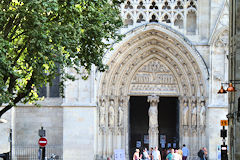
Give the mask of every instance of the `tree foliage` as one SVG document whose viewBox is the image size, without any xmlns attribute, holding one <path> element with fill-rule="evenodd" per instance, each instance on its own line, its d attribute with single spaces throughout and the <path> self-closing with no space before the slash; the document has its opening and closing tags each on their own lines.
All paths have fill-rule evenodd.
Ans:
<svg viewBox="0 0 240 160">
<path fill-rule="evenodd" d="M 103 41 L 114 40 L 118 40 L 122 37 L 117 34 L 117 30 L 121 27 L 122 23 L 119 13 L 119 7 L 120 0 L 64 0 L 0 0 L 0 106 L 4 104 L 6 105 L 0 112 L 0 116 L 19 102 L 34 102 L 39 99 L 38 94 L 38 89 L 52 80 L 59 75 L 61 76 L 61 88 L 63 88 L 63 82 L 69 79 L 74 79 L 74 77 L 66 72 L 65 67 L 72 67 L 79 73 L 81 66 L 90 71 L 93 64 L 97 67 L 99 71 L 104 71 L 106 67 L 102 62 L 102 58 L 104 53 L 110 46 Z M 59 69 L 60 73 L 55 71 Z"/>
</svg>

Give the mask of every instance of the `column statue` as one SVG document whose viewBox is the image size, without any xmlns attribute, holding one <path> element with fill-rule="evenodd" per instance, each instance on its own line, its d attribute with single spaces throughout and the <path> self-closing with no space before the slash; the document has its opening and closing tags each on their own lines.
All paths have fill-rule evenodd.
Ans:
<svg viewBox="0 0 240 160">
<path fill-rule="evenodd" d="M 200 108 L 199 123 L 201 126 L 204 126 L 205 124 L 206 112 L 205 101 L 203 98 L 200 102 Z"/>
<path fill-rule="evenodd" d="M 182 124 L 185 126 L 189 125 L 188 124 L 189 108 L 188 105 L 188 100 L 185 98 L 183 101 L 183 117 Z"/>
<path fill-rule="evenodd" d="M 99 115 L 99 123 L 100 127 L 103 127 L 105 124 L 105 98 L 103 97 L 102 96 L 100 100 Z"/>
<path fill-rule="evenodd" d="M 121 127 L 123 126 L 123 107 L 124 103 L 123 105 L 124 101 L 123 97 L 121 97 L 119 101 L 118 114 L 118 126 Z"/>
<path fill-rule="evenodd" d="M 192 126 L 196 126 L 197 124 L 197 110 L 196 101 L 194 98 L 192 101 L 192 111 L 191 115 L 192 113 L 191 122 Z"/>
<path fill-rule="evenodd" d="M 108 115 L 108 123 L 109 127 L 113 127 L 114 125 L 114 101 L 112 100 L 110 100 L 110 105 Z"/>
</svg>

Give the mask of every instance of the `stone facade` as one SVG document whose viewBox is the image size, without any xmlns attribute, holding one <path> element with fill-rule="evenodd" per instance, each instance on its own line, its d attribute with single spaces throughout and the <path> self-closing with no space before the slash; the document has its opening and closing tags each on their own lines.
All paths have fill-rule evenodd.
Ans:
<svg viewBox="0 0 240 160">
<path fill-rule="evenodd" d="M 229 51 L 230 49 L 229 60 L 229 78 L 230 82 L 233 82 L 234 86 L 234 87 L 239 88 L 239 84 L 238 83 L 240 79 L 240 55 L 239 57 L 240 49 L 240 37 L 239 39 L 240 33 L 240 22 L 238 17 L 240 16 L 240 2 L 236 0 L 231 0 L 230 7 L 230 44 Z M 227 115 L 229 122 L 229 144 L 230 148 L 229 155 L 229 159 L 233 160 L 237 160 L 240 159 L 240 154 L 239 150 L 240 146 L 239 140 L 240 134 L 239 130 L 240 128 L 240 98 L 240 93 L 238 89 L 237 90 L 237 91 L 233 93 L 229 94 L 229 104 L 228 117 Z"/>
<path fill-rule="evenodd" d="M 129 154 L 129 100 L 131 96 L 147 96 L 150 107 L 148 112 L 149 118 L 149 134 L 150 146 L 158 145 L 158 125 L 156 121 L 158 114 L 156 106 L 160 96 L 178 97 L 179 105 L 179 133 L 180 139 L 179 146 L 185 143 L 190 150 L 190 159 L 196 159 L 197 153 L 200 147 L 206 146 L 209 151 L 209 160 L 215 160 L 217 156 L 217 148 L 222 142 L 219 136 L 221 119 L 226 119 L 228 100 L 227 96 L 217 95 L 221 82 L 228 81 L 228 28 L 229 4 L 227 0 L 213 0 L 209 1 L 195 0 L 126 0 L 121 6 L 121 14 L 125 25 L 119 32 L 126 35 L 120 43 L 113 43 L 114 50 L 106 53 L 104 57 L 104 63 L 108 64 L 109 68 L 105 73 L 95 72 L 95 66 L 88 80 L 78 80 L 74 82 L 66 82 L 65 98 L 47 99 L 43 102 L 41 108 L 35 108 L 31 106 L 17 107 L 4 116 L 8 119 L 10 123 L 0 125 L 1 132 L 0 141 L 5 143 L 0 146 L 0 151 L 7 151 L 9 147 L 7 141 L 8 129 L 12 127 L 14 138 L 13 143 L 15 148 L 19 148 L 23 145 L 36 145 L 38 138 L 37 131 L 42 126 L 46 128 L 49 145 L 57 147 L 52 151 L 58 154 L 66 160 L 75 159 L 105 159 L 113 156 L 115 149 L 124 149 L 127 158 L 131 158 Z M 21 156 L 14 150 L 13 155 L 17 158 Z M 23 137 L 29 136 L 27 140 Z"/>
</svg>

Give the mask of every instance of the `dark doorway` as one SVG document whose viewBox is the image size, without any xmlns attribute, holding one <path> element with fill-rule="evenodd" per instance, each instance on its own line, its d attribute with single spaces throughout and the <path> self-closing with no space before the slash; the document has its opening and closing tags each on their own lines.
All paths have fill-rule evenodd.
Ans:
<svg viewBox="0 0 240 160">
<path fill-rule="evenodd" d="M 142 151 L 143 148 L 149 148 L 148 139 L 149 119 L 148 112 L 150 105 L 147 101 L 147 96 L 130 96 L 129 118 L 129 157 L 131 160 L 135 150 L 137 147 Z M 177 97 L 160 97 L 160 100 L 158 104 L 158 113 L 159 135 L 159 146 L 160 150 L 167 149 L 170 144 L 172 148 L 179 148 L 179 106 Z M 161 143 L 165 138 L 165 146 Z"/>
<path fill-rule="evenodd" d="M 148 137 L 149 119 L 148 112 L 150 104 L 147 101 L 147 96 L 131 96 L 130 99 L 130 106 L 129 117 L 130 115 L 129 122 L 129 156 L 131 160 L 136 148 L 139 148 L 141 151 L 144 147 L 148 148 L 148 142 L 147 144 Z"/>
<path fill-rule="evenodd" d="M 159 138 L 159 146 L 161 149 L 174 148 L 178 148 L 179 146 L 179 111 L 178 98 L 176 97 L 160 97 L 160 100 L 158 104 L 158 110 Z"/>
</svg>

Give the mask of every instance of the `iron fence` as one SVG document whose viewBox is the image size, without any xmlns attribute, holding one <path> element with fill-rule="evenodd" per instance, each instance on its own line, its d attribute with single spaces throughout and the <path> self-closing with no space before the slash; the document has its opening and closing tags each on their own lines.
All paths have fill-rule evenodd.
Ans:
<svg viewBox="0 0 240 160">
<path fill-rule="evenodd" d="M 37 145 L 28 146 L 20 145 L 15 145 L 17 146 L 13 146 L 13 156 L 12 160 L 39 160 L 39 146 Z M 62 160 L 62 155 L 63 151 L 62 146 L 58 146 L 54 145 L 55 146 L 47 145 L 45 151 L 46 152 L 45 157 L 50 158 L 52 154 L 58 155 L 59 156 L 59 160 Z"/>
</svg>

